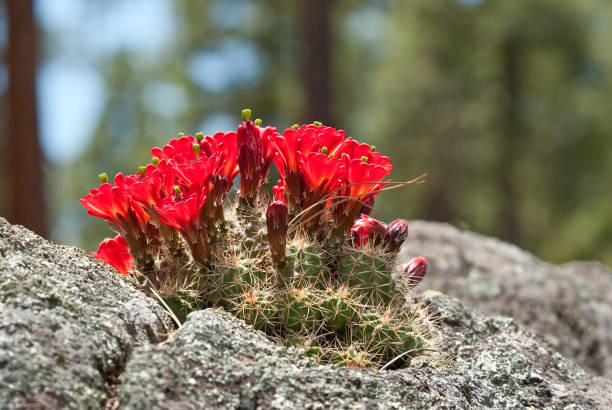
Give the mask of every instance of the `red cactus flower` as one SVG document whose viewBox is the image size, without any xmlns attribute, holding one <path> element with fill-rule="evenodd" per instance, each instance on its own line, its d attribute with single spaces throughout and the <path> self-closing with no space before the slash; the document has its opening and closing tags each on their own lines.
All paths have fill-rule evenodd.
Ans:
<svg viewBox="0 0 612 410">
<path fill-rule="evenodd" d="M 401 219 L 397 219 L 390 223 L 384 235 L 383 243 L 388 251 L 394 253 L 398 252 L 408 236 L 408 225 L 406 221 Z"/>
<path fill-rule="evenodd" d="M 243 122 L 238 128 L 237 134 L 238 160 L 241 181 L 240 184 L 240 197 L 250 203 L 254 202 L 266 180 L 275 152 L 272 140 L 277 134 L 276 128 L 269 127 L 263 128 L 258 127 L 254 122 L 250 121 L 250 110 L 243 110 Z"/>
<path fill-rule="evenodd" d="M 365 201 L 379 193 L 380 189 L 387 183 L 382 181 L 390 172 L 390 168 L 379 165 L 367 163 L 365 159 L 349 159 L 347 154 L 343 154 L 343 158 L 347 170 L 343 184 L 344 187 L 337 198 L 332 205 L 335 225 L 333 236 L 339 237 L 343 237 L 354 223 L 360 211 L 363 207 Z"/>
<path fill-rule="evenodd" d="M 350 238 L 354 247 L 359 247 L 363 246 L 371 240 L 375 241 L 383 238 L 387 230 L 387 226 L 382 222 L 363 213 L 360 218 L 353 226 L 350 231 Z"/>
<path fill-rule="evenodd" d="M 152 172 L 143 178 L 129 186 L 128 189 L 134 200 L 141 204 L 143 207 L 151 209 L 161 201 L 165 197 L 172 195 L 176 179 L 176 173 L 173 167 L 168 166 L 167 162 L 163 161 Z"/>
<path fill-rule="evenodd" d="M 216 146 L 215 153 L 221 155 L 221 159 L 219 168 L 217 174 L 225 183 L 224 188 L 226 192 L 230 189 L 234 179 L 239 172 L 237 146 L 237 134 L 234 132 L 222 133 L 220 132 L 215 134 L 212 138 L 215 142 Z"/>
<path fill-rule="evenodd" d="M 286 198 L 292 214 L 296 214 L 325 197 L 338 196 L 345 198 L 339 202 L 355 202 L 351 204 L 343 204 L 336 214 L 343 215 L 348 212 L 348 218 L 342 222 L 342 235 L 348 230 L 361 210 L 368 211 L 363 203 L 373 204 L 372 195 L 365 195 L 381 187 L 378 183 L 391 172 L 390 160 L 375 152 L 372 146 L 361 144 L 349 137 L 346 137 L 344 131 L 321 125 L 310 124 L 294 129 L 286 129 L 282 136 L 276 136 L 273 141 L 278 153 L 274 160 L 284 185 Z M 342 185 L 350 185 L 347 189 L 337 192 Z M 361 203 L 360 209 L 354 209 L 357 203 Z M 353 201 L 345 200 L 349 196 L 354 197 Z M 333 172 L 338 172 L 333 178 L 329 178 Z M 363 184 L 370 181 L 376 182 L 373 184 Z M 321 186 L 323 180 L 327 185 Z M 336 165 L 337 160 L 343 161 Z M 336 209 L 339 204 L 336 200 Z"/>
<path fill-rule="evenodd" d="M 344 137 L 344 131 L 319 125 L 309 124 L 300 127 L 296 130 L 291 128 L 284 131 L 282 136 L 276 135 L 273 140 L 274 145 L 278 155 L 273 158 L 286 190 L 286 195 L 289 206 L 294 214 L 304 209 L 303 196 L 303 190 L 307 188 L 303 184 L 302 172 L 300 168 L 300 161 L 312 154 L 323 154 L 322 150 L 329 156 L 329 152 L 337 147 Z"/>
<path fill-rule="evenodd" d="M 81 201 L 82 205 L 87 208 L 90 215 L 103 218 L 113 226 L 121 233 L 131 235 L 138 238 L 145 231 L 147 223 L 150 219 L 141 206 L 135 201 L 131 197 L 125 188 L 117 187 L 113 187 L 106 182 L 96 189 L 92 189 Z"/>
<path fill-rule="evenodd" d="M 89 253 L 97 259 L 101 260 L 108 264 L 112 265 L 120 274 L 128 274 L 134 270 L 134 259 L 129 249 L 128 243 L 121 235 L 117 235 L 114 239 L 107 239 L 100 244 L 97 252 Z"/>
<path fill-rule="evenodd" d="M 168 160 L 173 158 L 178 155 L 182 154 L 191 157 L 195 157 L 193 150 L 193 145 L 197 140 L 192 136 L 183 136 L 176 139 L 172 139 L 169 143 L 162 148 L 155 147 L 151 151 L 152 156 L 156 157 L 160 160 Z"/>
<path fill-rule="evenodd" d="M 390 164 L 390 159 L 373 150 L 371 145 L 360 143 L 349 137 L 343 141 L 335 149 L 330 152 L 330 155 L 340 156 L 346 153 L 350 159 L 362 159 L 363 162 L 380 166 L 384 168 L 388 174 L 392 171 L 392 167 Z"/>
<path fill-rule="evenodd" d="M 214 173 L 215 173 L 220 161 L 220 156 L 214 155 L 211 157 L 201 157 L 198 159 L 186 163 L 182 161 L 175 164 L 174 169 L 177 176 L 179 186 L 180 185 L 185 186 L 188 192 L 201 192 L 203 188 L 208 192 L 212 187 Z"/>
<path fill-rule="evenodd" d="M 303 205 L 308 206 L 313 204 L 326 197 L 339 187 L 341 181 L 340 177 L 343 171 L 343 162 L 336 158 L 320 153 L 311 153 L 306 156 L 300 154 L 300 158 L 298 162 L 300 171 L 306 186 L 304 188 L 301 195 L 307 199 Z"/>
<path fill-rule="evenodd" d="M 412 259 L 401 267 L 400 270 L 404 275 L 406 279 L 410 282 L 412 286 L 416 286 L 424 277 L 426 273 L 427 269 L 427 261 L 424 257 L 420 256 Z"/>
<path fill-rule="evenodd" d="M 289 217 L 287 205 L 281 201 L 273 201 L 268 207 L 266 214 L 267 235 L 273 262 L 278 267 L 282 269 L 286 266 L 287 262 L 285 251 L 287 240 L 287 234 L 289 221 Z"/>
<path fill-rule="evenodd" d="M 201 217 L 201 212 L 206 200 L 206 196 L 205 191 L 199 193 L 195 192 L 188 194 L 177 186 L 176 190 L 181 192 L 173 196 L 162 199 L 159 205 L 154 208 L 160 215 L 161 222 L 178 230 L 189 246 L 194 259 L 199 262 L 204 263 L 210 260 L 211 256 L 211 252 L 210 245 L 204 222 Z"/>
<path fill-rule="evenodd" d="M 163 223 L 176 229 L 193 240 L 197 231 L 200 227 L 200 212 L 206 200 L 206 195 L 201 196 L 194 192 L 183 199 L 184 193 L 164 198 L 160 201 L 158 206 L 155 206 L 155 209 L 159 214 Z"/>
</svg>

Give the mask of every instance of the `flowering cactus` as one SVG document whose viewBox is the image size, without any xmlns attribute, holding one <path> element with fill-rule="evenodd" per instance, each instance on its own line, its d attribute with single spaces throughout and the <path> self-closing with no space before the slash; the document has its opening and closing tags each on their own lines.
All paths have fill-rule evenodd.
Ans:
<svg viewBox="0 0 612 410">
<path fill-rule="evenodd" d="M 408 364 L 409 357 L 421 351 L 429 336 L 430 322 L 427 315 L 417 304 L 406 304 L 406 292 L 424 277 L 427 265 L 425 258 L 419 257 L 397 267 L 397 255 L 408 234 L 407 222 L 398 219 L 388 225 L 371 216 L 375 196 L 391 182 L 387 178 L 392 170 L 390 160 L 376 151 L 374 146 L 357 142 L 342 131 L 316 123 L 289 128 L 281 134 L 274 127 L 262 127 L 262 120 L 251 121 L 251 110 L 244 110 L 237 132 L 189 136 L 180 135 L 162 148 L 152 148 L 152 163 L 141 167 L 135 175 L 118 174 L 111 185 L 105 173 L 100 175 L 101 185 L 80 200 L 91 215 L 105 219 L 118 234 L 116 238 L 104 240 L 94 256 L 114 266 L 119 273 L 136 275 L 147 291 L 155 292 L 182 322 L 190 310 L 206 306 L 221 306 L 281 343 L 303 348 L 318 361 L 353 366 L 381 365 L 393 360 L 397 365 Z M 264 188 L 273 162 L 281 178 L 272 189 L 272 201 Z M 241 183 L 235 195 L 230 195 L 237 174 Z"/>
</svg>

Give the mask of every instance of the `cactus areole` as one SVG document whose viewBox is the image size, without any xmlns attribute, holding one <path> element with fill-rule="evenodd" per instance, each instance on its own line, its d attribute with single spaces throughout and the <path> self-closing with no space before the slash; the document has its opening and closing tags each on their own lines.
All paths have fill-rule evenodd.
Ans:
<svg viewBox="0 0 612 410">
<path fill-rule="evenodd" d="M 341 131 L 318 123 L 292 126 L 281 133 L 259 120 L 251 121 L 251 110 L 244 110 L 237 132 L 220 132 L 208 137 L 198 132 L 195 137 L 181 134 L 162 148 L 153 148 L 151 164 L 138 166 L 134 175 L 117 174 L 111 184 L 106 174 L 100 174 L 101 184 L 80 201 L 91 215 L 105 219 L 117 234 L 116 238 L 103 241 L 93 256 L 115 267 L 119 273 L 134 276 L 146 292 L 158 297 L 180 323 L 191 310 L 207 307 L 222 307 L 280 343 L 301 348 L 319 362 L 361 367 L 382 366 L 391 362 L 395 368 L 405 366 L 431 342 L 435 329 L 424 309 L 408 297 L 410 289 L 424 277 L 427 264 L 420 256 L 399 267 L 397 255 L 408 234 L 406 221 L 397 220 L 388 225 L 370 216 L 374 207 L 374 197 L 391 184 L 388 177 L 392 170 L 389 158 L 375 151 L 373 145 L 358 142 Z M 281 177 L 268 193 L 268 173 L 273 163 Z M 234 188 L 234 181 L 240 174 L 240 188 Z"/>
</svg>

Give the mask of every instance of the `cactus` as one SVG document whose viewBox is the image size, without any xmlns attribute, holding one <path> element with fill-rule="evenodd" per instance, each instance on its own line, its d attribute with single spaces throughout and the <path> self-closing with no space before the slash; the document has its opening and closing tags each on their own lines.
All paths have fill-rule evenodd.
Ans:
<svg viewBox="0 0 612 410">
<path fill-rule="evenodd" d="M 291 288 L 282 299 L 280 303 L 281 307 L 281 312 L 285 328 L 296 332 L 305 331 L 311 331 L 317 327 L 321 319 L 321 310 L 319 304 L 320 298 L 311 290 L 307 288 Z"/>
<path fill-rule="evenodd" d="M 406 302 L 406 295 L 425 275 L 427 262 L 420 256 L 398 267 L 397 255 L 408 234 L 407 222 L 398 219 L 388 225 L 370 216 L 374 206 L 374 197 L 388 182 L 383 179 L 392 171 L 389 159 L 376 152 L 372 146 L 358 143 L 337 130 L 318 123 L 291 127 L 280 135 L 274 127 L 263 127 L 261 120 L 251 121 L 251 110 L 245 110 L 237 132 L 190 136 L 181 135 L 162 148 L 154 148 L 152 164 L 139 167 L 136 175 L 117 174 L 112 185 L 105 173 L 101 175 L 102 185 L 81 200 L 92 215 L 105 218 L 119 235 L 103 242 L 95 256 L 116 267 L 121 274 L 135 274 L 146 291 L 161 297 L 181 323 L 189 312 L 202 307 L 221 307 L 282 344 L 299 348 L 319 362 L 358 367 L 380 366 L 393 361 L 394 366 L 404 366 L 430 342 L 432 325 L 427 314 L 416 304 Z M 268 171 L 273 162 L 282 177 L 273 189 L 273 201 L 264 191 Z M 241 176 L 240 191 L 233 197 L 227 198 L 237 173 Z"/>
<path fill-rule="evenodd" d="M 321 305 L 321 311 L 326 325 L 331 331 L 338 332 L 344 331 L 349 323 L 357 316 L 358 310 L 357 302 L 353 299 L 347 287 L 341 287 L 340 289 L 328 291 L 326 296 Z"/>
</svg>

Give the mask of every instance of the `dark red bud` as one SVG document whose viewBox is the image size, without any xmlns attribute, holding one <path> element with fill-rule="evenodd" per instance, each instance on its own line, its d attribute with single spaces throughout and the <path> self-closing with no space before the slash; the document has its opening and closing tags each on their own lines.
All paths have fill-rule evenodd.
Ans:
<svg viewBox="0 0 612 410">
<path fill-rule="evenodd" d="M 287 235 L 289 220 L 289 215 L 287 205 L 283 202 L 278 200 L 271 203 L 268 208 L 266 214 L 267 235 L 272 258 L 275 265 L 282 269 L 286 265 L 287 261 L 285 251 L 287 239 Z"/>
<path fill-rule="evenodd" d="M 390 223 L 384 236 L 383 242 L 386 248 L 390 252 L 398 252 L 403 244 L 407 238 L 408 234 L 408 225 L 406 221 L 398 219 Z"/>
<path fill-rule="evenodd" d="M 416 286 L 424 277 L 426 273 L 427 269 L 427 261 L 424 257 L 420 256 L 414 258 L 405 264 L 401 268 L 401 272 L 405 275 L 405 279 L 406 279 L 410 282 L 412 286 Z"/>
<path fill-rule="evenodd" d="M 380 243 L 380 240 L 385 236 L 387 229 L 387 225 L 376 219 L 364 214 L 362 214 L 359 220 L 358 219 L 349 232 L 349 237 L 354 247 L 359 247 L 363 246 L 371 240 L 373 240 L 374 244 Z"/>
</svg>

